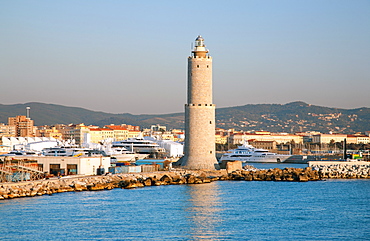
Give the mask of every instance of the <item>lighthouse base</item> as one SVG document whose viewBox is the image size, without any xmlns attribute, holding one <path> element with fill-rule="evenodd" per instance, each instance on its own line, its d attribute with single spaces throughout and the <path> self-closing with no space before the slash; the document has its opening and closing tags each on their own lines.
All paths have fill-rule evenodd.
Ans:
<svg viewBox="0 0 370 241">
<path fill-rule="evenodd" d="M 217 161 L 216 157 L 207 157 L 209 158 L 203 157 L 188 157 L 184 156 L 175 164 L 176 166 L 184 169 L 195 170 L 214 170 L 219 169 L 219 165 Z"/>
</svg>

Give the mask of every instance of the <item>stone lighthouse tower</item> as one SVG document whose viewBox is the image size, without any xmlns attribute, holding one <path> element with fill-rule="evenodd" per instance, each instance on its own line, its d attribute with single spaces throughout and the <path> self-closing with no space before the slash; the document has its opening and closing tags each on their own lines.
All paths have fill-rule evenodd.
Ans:
<svg viewBox="0 0 370 241">
<path fill-rule="evenodd" d="M 192 55 L 188 57 L 188 78 L 187 101 L 185 108 L 185 155 L 182 164 L 183 167 L 189 169 L 207 169 L 214 170 L 217 163 L 215 149 L 215 106 L 212 102 L 212 58 L 208 55 L 208 51 L 205 47 L 204 40 L 201 36 L 198 36 L 195 41 L 195 46 L 192 52 Z"/>
</svg>

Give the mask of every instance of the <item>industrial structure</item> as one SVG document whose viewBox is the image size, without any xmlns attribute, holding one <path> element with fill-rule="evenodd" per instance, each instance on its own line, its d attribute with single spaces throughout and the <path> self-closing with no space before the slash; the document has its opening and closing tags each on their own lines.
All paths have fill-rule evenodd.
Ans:
<svg viewBox="0 0 370 241">
<path fill-rule="evenodd" d="M 185 155 L 182 161 L 181 166 L 188 169 L 205 169 L 214 170 L 217 163 L 215 148 L 215 106 L 212 102 L 212 58 L 208 55 L 208 51 L 204 43 L 204 39 L 200 36 L 198 36 L 195 41 L 195 46 L 192 52 L 192 55 L 188 57 L 188 82 L 187 103 L 185 106 Z"/>
<path fill-rule="evenodd" d="M 31 181 L 40 179 L 44 177 L 44 173 L 38 165 L 37 161 L 33 160 L 21 159 L 5 158 L 0 160 L 0 183 L 5 182 L 10 182 Z"/>
</svg>

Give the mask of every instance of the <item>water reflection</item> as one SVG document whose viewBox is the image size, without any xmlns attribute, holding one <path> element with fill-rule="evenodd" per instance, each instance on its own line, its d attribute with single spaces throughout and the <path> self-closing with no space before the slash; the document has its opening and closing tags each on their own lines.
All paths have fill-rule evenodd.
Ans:
<svg viewBox="0 0 370 241">
<path fill-rule="evenodd" d="M 220 199 L 221 192 L 217 183 L 214 182 L 207 184 L 187 185 L 187 191 L 189 205 L 185 211 L 186 211 L 190 226 L 192 238 L 196 240 L 217 240 L 222 238 L 226 234 L 221 232 L 219 228 L 223 222 L 221 213 L 223 209 L 223 203 Z"/>
</svg>

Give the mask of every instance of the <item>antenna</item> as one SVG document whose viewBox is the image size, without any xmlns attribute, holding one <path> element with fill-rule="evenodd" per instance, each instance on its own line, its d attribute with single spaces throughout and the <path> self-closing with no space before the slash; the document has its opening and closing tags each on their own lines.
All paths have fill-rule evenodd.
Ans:
<svg viewBox="0 0 370 241">
<path fill-rule="evenodd" d="M 25 117 L 30 118 L 30 107 L 26 107 L 26 111 L 27 115 L 26 113 L 27 116 Z"/>
<path fill-rule="evenodd" d="M 191 42 L 191 50 L 193 50 L 193 42 Z"/>
</svg>

